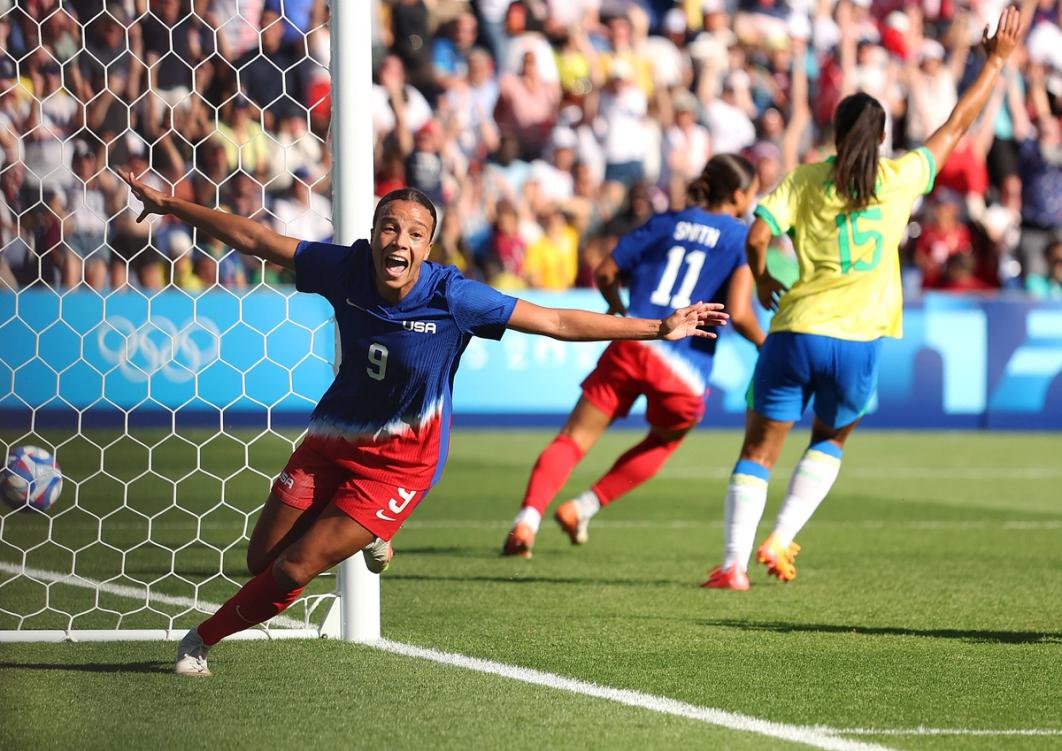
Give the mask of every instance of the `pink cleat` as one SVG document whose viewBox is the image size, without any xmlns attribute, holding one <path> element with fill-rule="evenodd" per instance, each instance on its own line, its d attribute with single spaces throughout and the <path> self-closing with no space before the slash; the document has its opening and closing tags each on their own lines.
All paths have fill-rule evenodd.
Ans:
<svg viewBox="0 0 1062 751">
<path fill-rule="evenodd" d="M 724 569 L 720 566 L 716 566 L 709 571 L 709 578 L 700 586 L 705 588 L 728 589 L 732 590 L 745 591 L 749 589 L 749 580 L 746 572 L 735 563 L 728 568 Z"/>
</svg>

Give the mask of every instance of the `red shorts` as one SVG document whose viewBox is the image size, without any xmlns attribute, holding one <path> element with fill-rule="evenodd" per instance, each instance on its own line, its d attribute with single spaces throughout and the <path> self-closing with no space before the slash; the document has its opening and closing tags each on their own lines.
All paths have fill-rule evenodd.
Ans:
<svg viewBox="0 0 1062 751">
<path fill-rule="evenodd" d="M 338 508 L 379 537 L 389 541 L 426 494 L 428 490 L 411 490 L 382 481 L 360 477 L 348 467 L 341 466 L 326 450 L 336 442 L 323 442 L 309 435 L 293 453 L 284 469 L 273 483 L 272 492 L 282 502 L 297 509 L 304 510 L 334 502 Z"/>
<path fill-rule="evenodd" d="M 689 384 L 678 377 L 665 361 L 648 346 L 632 341 L 618 341 L 609 345 L 601 356 L 595 369 L 582 381 L 582 391 L 586 399 L 613 418 L 626 416 L 636 398 L 644 393 L 647 399 L 647 420 L 652 426 L 664 429 L 679 429 L 696 425 L 704 416 L 706 391 L 702 394 L 694 393 Z"/>
</svg>

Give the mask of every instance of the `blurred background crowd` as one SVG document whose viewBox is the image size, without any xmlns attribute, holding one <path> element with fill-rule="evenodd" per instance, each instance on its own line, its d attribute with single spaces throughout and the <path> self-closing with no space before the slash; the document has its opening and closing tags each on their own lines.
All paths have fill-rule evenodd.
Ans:
<svg viewBox="0 0 1062 751">
<path fill-rule="evenodd" d="M 407 184 L 422 189 L 439 205 L 441 222 L 432 257 L 505 289 L 562 289 L 591 284 L 592 271 L 620 237 L 656 212 L 684 205 L 685 188 L 714 153 L 740 152 L 755 163 L 764 194 L 796 163 L 826 159 L 832 151 L 831 114 L 840 97 L 861 89 L 880 99 L 889 114 L 884 154 L 896 154 L 920 144 L 944 119 L 984 61 L 978 45 L 985 25 L 998 19 L 1003 0 L 374 0 L 373 89 L 363 115 L 373 121 L 377 196 Z M 328 8 L 324 0 L 0 0 L 0 285 L 158 289 L 169 283 L 193 292 L 218 284 L 231 289 L 292 282 L 289 272 L 245 259 L 169 218 L 136 223 L 140 208 L 115 173 L 128 169 L 189 199 L 259 219 L 286 234 L 316 241 L 331 238 Z M 935 190 L 916 209 L 902 251 L 905 291 L 910 297 L 926 290 L 1004 292 L 1062 299 L 1062 8 L 1058 0 L 1025 0 L 1026 35 L 985 111 L 948 162 L 939 166 Z M 783 279 L 797 276 L 791 248 L 783 236 L 772 249 L 771 266 Z"/>
</svg>

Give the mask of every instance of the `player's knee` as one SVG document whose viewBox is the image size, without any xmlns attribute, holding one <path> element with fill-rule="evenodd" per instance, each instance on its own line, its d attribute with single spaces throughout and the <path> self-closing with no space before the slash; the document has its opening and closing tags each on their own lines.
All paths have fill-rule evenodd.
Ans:
<svg viewBox="0 0 1062 751">
<path fill-rule="evenodd" d="M 318 571 L 313 562 L 294 556 L 283 554 L 273 563 L 273 574 L 278 584 L 287 589 L 294 589 L 303 587 L 311 581 Z"/>
<path fill-rule="evenodd" d="M 246 560 L 247 569 L 252 576 L 256 576 L 266 569 L 269 562 L 266 556 L 260 552 L 252 549 L 248 549 Z"/>
<path fill-rule="evenodd" d="M 678 428 L 668 428 L 652 426 L 650 430 L 650 436 L 662 445 L 673 444 L 675 448 L 693 427 L 689 426 Z"/>
<path fill-rule="evenodd" d="M 769 447 L 745 444 L 742 448 L 739 459 L 755 462 L 771 470 L 776 457 L 776 452 L 772 452 Z"/>
</svg>

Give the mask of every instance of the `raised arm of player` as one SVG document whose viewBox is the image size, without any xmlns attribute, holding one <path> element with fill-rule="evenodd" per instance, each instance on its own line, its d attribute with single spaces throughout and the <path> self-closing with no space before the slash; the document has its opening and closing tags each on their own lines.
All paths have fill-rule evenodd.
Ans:
<svg viewBox="0 0 1062 751">
<path fill-rule="evenodd" d="M 599 291 L 605 299 L 609 306 L 607 314 L 617 314 L 624 316 L 628 313 L 620 292 L 620 276 L 621 270 L 611 255 L 598 265 L 594 273 L 595 281 Z"/>
<path fill-rule="evenodd" d="M 264 224 L 248 218 L 209 208 L 165 194 L 147 185 L 129 171 L 120 174 L 135 195 L 145 206 L 137 221 L 141 221 L 151 214 L 172 215 L 242 253 L 255 256 L 288 268 L 294 268 L 294 260 L 298 239 L 277 233 Z"/>
<path fill-rule="evenodd" d="M 984 30 L 981 43 L 987 58 L 984 65 L 973 83 L 963 94 L 945 123 L 926 141 L 925 146 L 931 153 L 937 165 L 942 165 L 947 159 L 974 120 L 984 109 L 993 91 L 995 83 L 1007 60 L 1018 42 L 1022 23 L 1021 14 L 1016 7 L 1008 6 L 1001 14 L 995 34 L 989 38 L 987 25 Z"/>
<path fill-rule="evenodd" d="M 677 310 L 665 319 L 627 318 L 581 310 L 544 307 L 522 300 L 518 300 L 508 322 L 508 328 L 527 333 L 538 334 L 565 341 L 632 340 L 665 339 L 676 340 L 691 336 L 714 338 L 715 334 L 700 327 L 725 325 L 729 317 L 721 304 L 700 302 Z"/>
</svg>

